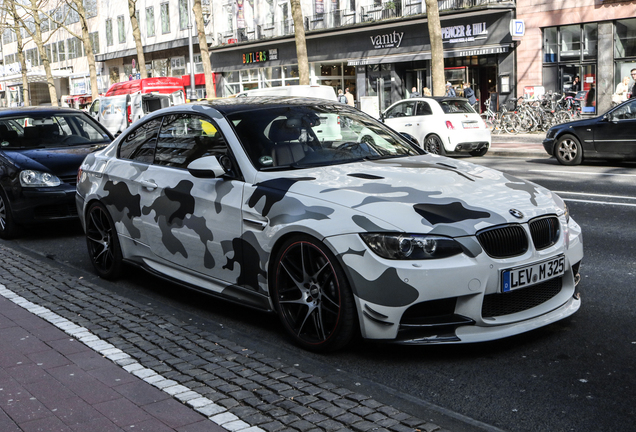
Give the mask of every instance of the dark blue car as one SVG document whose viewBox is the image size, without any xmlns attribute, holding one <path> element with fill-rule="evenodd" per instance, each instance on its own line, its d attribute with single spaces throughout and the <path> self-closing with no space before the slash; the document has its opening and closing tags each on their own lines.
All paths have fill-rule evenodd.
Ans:
<svg viewBox="0 0 636 432">
<path fill-rule="evenodd" d="M 85 156 L 111 142 L 114 138 L 108 131 L 84 112 L 69 108 L 45 107 L 0 108 L 0 238 L 8 239 L 16 237 L 24 226 L 36 223 L 77 218 L 75 199 L 77 171 Z"/>
</svg>

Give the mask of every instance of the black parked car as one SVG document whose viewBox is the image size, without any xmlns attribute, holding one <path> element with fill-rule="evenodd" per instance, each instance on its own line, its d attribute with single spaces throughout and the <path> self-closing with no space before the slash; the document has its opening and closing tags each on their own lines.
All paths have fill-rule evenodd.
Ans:
<svg viewBox="0 0 636 432">
<path fill-rule="evenodd" d="M 75 203 L 76 182 L 78 168 L 87 154 L 111 142 L 114 138 L 107 130 L 85 113 L 74 108 L 34 107 L 4 108 L 0 109 L 0 237 L 6 239 L 17 237 L 22 226 L 40 222 L 78 218 Z"/>
<path fill-rule="evenodd" d="M 543 145 L 548 154 L 553 155 L 562 165 L 576 165 L 588 159 L 605 159 L 636 160 L 636 99 L 630 99 L 598 117 L 560 124 L 549 129 L 544 140 Z"/>
</svg>

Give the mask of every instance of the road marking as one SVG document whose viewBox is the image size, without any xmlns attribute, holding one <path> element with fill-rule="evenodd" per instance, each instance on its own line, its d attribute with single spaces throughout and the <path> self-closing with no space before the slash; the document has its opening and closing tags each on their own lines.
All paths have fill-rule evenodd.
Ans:
<svg viewBox="0 0 636 432">
<path fill-rule="evenodd" d="M 530 170 L 530 172 L 552 173 L 565 174 L 571 174 L 594 175 L 600 175 L 613 176 L 617 176 L 636 177 L 636 174 L 621 174 L 605 173 L 583 172 L 570 171 L 548 170 Z"/>
<path fill-rule="evenodd" d="M 574 199 L 564 198 L 563 197 L 564 201 L 573 202 L 588 203 L 599 204 L 610 205 L 621 206 L 636 207 L 636 204 L 624 203 L 620 203 L 608 202 L 600 201 L 586 200 Z"/>
<path fill-rule="evenodd" d="M 551 191 L 559 195 L 563 194 L 570 195 L 578 195 L 594 197 L 614 198 L 615 199 L 627 199 L 636 200 L 636 197 L 624 196 L 619 196 L 600 194 L 595 194 L 580 192 L 555 191 Z"/>
</svg>

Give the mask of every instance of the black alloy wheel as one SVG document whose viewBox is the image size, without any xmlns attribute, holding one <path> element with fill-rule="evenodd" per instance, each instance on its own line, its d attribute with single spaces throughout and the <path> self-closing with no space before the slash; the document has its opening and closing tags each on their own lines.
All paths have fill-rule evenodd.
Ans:
<svg viewBox="0 0 636 432">
<path fill-rule="evenodd" d="M 288 333 L 297 344 L 308 350 L 319 352 L 333 351 L 343 347 L 352 339 L 357 328 L 355 307 L 352 293 L 343 271 L 333 255 L 326 247 L 311 237 L 303 236 L 287 241 L 281 248 L 276 257 L 271 294 L 283 325 Z"/>
<path fill-rule="evenodd" d="M 425 138 L 424 144 L 424 150 L 430 153 L 440 155 L 445 155 L 445 151 L 444 146 L 440 138 L 436 135 L 430 135 Z"/>
<path fill-rule="evenodd" d="M 111 280 L 118 278 L 121 274 L 123 261 L 122 254 L 114 222 L 103 204 L 96 202 L 90 205 L 86 215 L 86 238 L 89 255 L 92 264 L 99 276 L 104 279 Z"/>
<path fill-rule="evenodd" d="M 569 166 L 581 164 L 583 158 L 583 151 L 579 140 L 572 135 L 564 135 L 558 139 L 555 148 L 554 155 L 560 164 Z"/>
</svg>

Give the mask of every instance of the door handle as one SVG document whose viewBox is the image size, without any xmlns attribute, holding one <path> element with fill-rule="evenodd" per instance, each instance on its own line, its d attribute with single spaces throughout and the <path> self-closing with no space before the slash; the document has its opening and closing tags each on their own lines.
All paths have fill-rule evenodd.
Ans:
<svg viewBox="0 0 636 432">
<path fill-rule="evenodd" d="M 156 189 L 158 187 L 157 184 L 151 181 L 142 180 L 140 183 L 142 187 L 152 190 Z"/>
<path fill-rule="evenodd" d="M 268 223 L 267 221 L 253 219 L 245 218 L 243 219 L 244 223 L 262 231 L 263 230 L 267 227 Z"/>
</svg>

